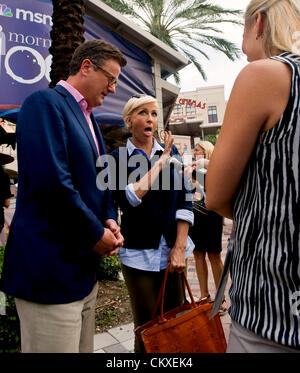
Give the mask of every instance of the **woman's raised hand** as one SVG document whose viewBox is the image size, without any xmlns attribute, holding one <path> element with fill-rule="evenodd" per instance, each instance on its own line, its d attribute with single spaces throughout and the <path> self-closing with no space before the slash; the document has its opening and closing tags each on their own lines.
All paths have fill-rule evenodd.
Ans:
<svg viewBox="0 0 300 373">
<path fill-rule="evenodd" d="M 174 139 L 171 131 L 165 131 L 163 140 L 165 145 L 165 149 L 164 150 L 163 155 L 165 155 L 169 156 L 172 148 L 173 142 L 174 144 Z"/>
</svg>

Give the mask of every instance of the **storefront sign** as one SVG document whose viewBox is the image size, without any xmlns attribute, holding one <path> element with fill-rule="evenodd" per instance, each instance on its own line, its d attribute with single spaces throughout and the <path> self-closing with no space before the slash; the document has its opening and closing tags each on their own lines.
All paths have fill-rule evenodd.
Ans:
<svg viewBox="0 0 300 373">
<path fill-rule="evenodd" d="M 200 100 L 197 104 L 196 100 L 181 98 L 178 102 L 177 104 L 185 106 L 193 106 L 197 107 L 201 109 L 205 109 L 206 105 L 206 103 L 202 103 Z"/>
</svg>

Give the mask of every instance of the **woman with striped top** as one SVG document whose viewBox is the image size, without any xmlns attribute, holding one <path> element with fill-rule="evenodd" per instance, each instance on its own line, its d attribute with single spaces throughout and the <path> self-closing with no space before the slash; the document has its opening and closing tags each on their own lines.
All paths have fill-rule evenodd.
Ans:
<svg viewBox="0 0 300 373">
<path fill-rule="evenodd" d="M 206 201 L 207 207 L 226 217 L 235 219 L 235 236 L 230 270 L 232 282 L 229 294 L 231 301 L 230 314 L 232 322 L 227 352 L 300 352 L 300 168 L 300 0 L 251 0 L 245 12 L 245 24 L 242 49 L 250 63 L 240 72 L 233 87 L 226 111 L 223 124 L 208 170 L 206 181 L 207 194 Z"/>
</svg>

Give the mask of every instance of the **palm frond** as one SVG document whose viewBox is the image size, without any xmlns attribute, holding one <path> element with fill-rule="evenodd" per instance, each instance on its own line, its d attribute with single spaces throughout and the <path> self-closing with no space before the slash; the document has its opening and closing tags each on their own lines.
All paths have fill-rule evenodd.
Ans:
<svg viewBox="0 0 300 373">
<path fill-rule="evenodd" d="M 178 72 L 177 72 L 173 74 L 174 79 L 176 84 L 179 85 L 180 83 L 180 76 Z"/>
<path fill-rule="evenodd" d="M 122 14 L 135 16 L 136 12 L 135 12 L 133 7 L 129 5 L 128 1 L 118 0 L 105 0 L 103 2 L 115 10 L 116 10 Z"/>
<path fill-rule="evenodd" d="M 203 16 L 215 18 L 218 17 L 218 18 L 231 15 L 237 16 L 241 16 L 241 14 L 242 14 L 240 10 L 235 10 L 225 9 L 221 7 L 209 4 L 204 4 L 203 1 L 200 5 L 198 1 L 195 1 L 194 6 L 192 5 L 183 9 L 182 10 L 177 12 L 176 16 L 177 18 L 196 19 Z"/>
<path fill-rule="evenodd" d="M 207 0 L 102 0 L 114 9 L 126 15 L 135 20 L 145 29 L 162 41 L 174 49 L 184 54 L 196 67 L 205 80 L 206 76 L 201 65 L 198 61 L 199 54 L 209 60 L 209 55 L 203 47 L 210 47 L 225 54 L 230 60 L 234 60 L 240 56 L 240 49 L 233 43 L 221 37 L 222 30 L 221 27 L 224 23 L 228 23 L 240 26 L 243 22 L 241 17 L 242 11 L 238 9 L 228 9 L 213 4 Z"/>
<path fill-rule="evenodd" d="M 194 40 L 200 44 L 204 44 L 225 54 L 229 59 L 233 61 L 237 58 L 239 58 L 241 54 L 241 50 L 232 43 L 222 38 L 217 37 L 205 36 L 206 37 L 200 39 L 196 39 Z"/>
<path fill-rule="evenodd" d="M 190 48 L 196 50 L 198 52 L 208 60 L 210 59 L 208 55 L 208 54 L 198 47 L 197 46 L 194 42 L 190 42 L 190 41 L 186 39 L 182 39 L 178 41 L 183 44 L 180 45 L 186 45 Z M 179 49 L 182 49 L 180 46 Z"/>
<path fill-rule="evenodd" d="M 196 59 L 194 55 L 189 52 L 189 51 L 185 49 L 181 49 L 182 51 L 186 56 L 195 66 L 201 75 L 206 82 L 207 78 L 206 74 L 201 65 Z"/>
</svg>

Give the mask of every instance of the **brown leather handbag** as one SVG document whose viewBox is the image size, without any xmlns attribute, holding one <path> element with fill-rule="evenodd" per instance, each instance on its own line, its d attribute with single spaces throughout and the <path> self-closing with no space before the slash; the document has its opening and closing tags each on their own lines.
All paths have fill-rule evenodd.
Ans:
<svg viewBox="0 0 300 373">
<path fill-rule="evenodd" d="M 191 304 L 185 299 L 185 304 L 165 313 L 163 311 L 165 288 L 169 267 L 165 271 L 164 279 L 154 308 L 152 320 L 143 325 L 136 328 L 135 332 L 138 339 L 142 342 L 147 353 L 225 353 L 227 345 L 221 321 L 218 314 L 209 320 L 210 313 L 212 308 L 212 303 L 208 303 L 206 299 L 195 302 L 187 279 L 185 273 L 182 272 L 183 279 L 186 285 L 191 300 Z M 160 315 L 156 314 L 160 303 Z"/>
</svg>

